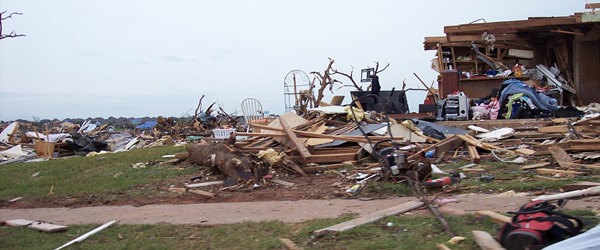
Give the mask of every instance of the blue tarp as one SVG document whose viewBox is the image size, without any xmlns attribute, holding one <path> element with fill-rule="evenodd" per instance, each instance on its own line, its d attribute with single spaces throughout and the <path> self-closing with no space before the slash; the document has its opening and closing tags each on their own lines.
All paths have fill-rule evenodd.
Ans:
<svg viewBox="0 0 600 250">
<path fill-rule="evenodd" d="M 155 125 L 156 127 L 157 122 L 155 121 L 148 121 L 150 122 L 146 122 L 140 125 L 136 126 L 137 129 L 150 129 L 154 127 Z"/>
</svg>

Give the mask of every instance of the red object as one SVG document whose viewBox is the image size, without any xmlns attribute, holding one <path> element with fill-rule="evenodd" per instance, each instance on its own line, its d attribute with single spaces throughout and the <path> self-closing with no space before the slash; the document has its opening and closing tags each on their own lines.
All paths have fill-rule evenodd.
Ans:
<svg viewBox="0 0 600 250">
<path fill-rule="evenodd" d="M 441 187 L 452 184 L 456 182 L 456 180 L 455 178 L 447 177 L 443 177 L 433 180 L 429 180 L 424 183 L 425 186 L 428 187 Z"/>
</svg>

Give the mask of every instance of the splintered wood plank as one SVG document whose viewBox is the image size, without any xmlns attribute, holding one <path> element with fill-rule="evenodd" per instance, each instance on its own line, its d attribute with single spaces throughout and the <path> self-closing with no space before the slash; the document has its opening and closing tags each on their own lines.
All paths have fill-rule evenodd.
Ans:
<svg viewBox="0 0 600 250">
<path fill-rule="evenodd" d="M 515 149 L 515 153 L 526 156 L 530 156 L 534 154 L 535 154 L 536 151 L 535 151 L 531 149 L 525 148 L 521 148 L 516 150 Z"/>
<path fill-rule="evenodd" d="M 303 142 L 303 141 L 298 138 L 292 129 L 289 125 L 285 120 L 280 120 L 280 123 L 286 134 L 287 138 L 289 138 L 291 143 L 296 147 L 296 149 L 304 159 L 308 158 L 312 155 L 311 154 L 306 147 Z"/>
<path fill-rule="evenodd" d="M 438 250 L 452 250 L 452 249 L 443 244 L 439 243 L 435 246 L 437 246 Z"/>
<path fill-rule="evenodd" d="M 344 167 L 356 165 L 355 164 L 358 162 L 354 161 L 348 161 L 350 162 L 338 163 L 334 164 L 322 165 L 311 167 L 305 167 L 303 168 L 304 172 L 308 173 L 312 172 L 316 172 L 320 170 L 327 170 L 336 169 Z"/>
<path fill-rule="evenodd" d="M 334 141 L 334 139 L 326 138 L 310 138 L 306 141 L 306 145 L 311 146 L 319 145 L 321 144 L 330 143 Z M 320 134 L 324 133 L 328 127 L 324 124 L 322 124 L 312 133 Z"/>
<path fill-rule="evenodd" d="M 313 155 L 307 158 L 305 158 L 294 156 L 289 156 L 289 160 L 300 163 L 332 163 L 337 162 L 337 163 L 349 161 L 353 161 L 357 160 L 357 156 L 356 152 L 354 153 L 331 154 L 327 154 Z"/>
<path fill-rule="evenodd" d="M 495 212 L 487 210 L 481 210 L 479 211 L 475 211 L 475 216 L 479 218 L 485 217 L 489 217 L 493 222 L 499 225 L 503 225 L 506 223 L 510 223 L 512 220 L 512 218 Z"/>
<path fill-rule="evenodd" d="M 548 148 L 548 149 L 552 156 L 561 167 L 568 168 L 568 164 L 573 162 L 573 160 L 563 148 L 556 146 L 552 146 Z"/>
<path fill-rule="evenodd" d="M 407 156 L 407 160 L 412 160 L 418 158 L 422 154 L 431 150 L 436 149 L 437 153 L 453 151 L 464 144 L 464 141 L 460 138 L 455 135 L 452 135 L 441 141 L 435 144 L 425 148 L 414 154 L 408 157 Z"/>
<path fill-rule="evenodd" d="M 191 189 L 188 189 L 187 192 L 188 192 L 200 195 L 211 198 L 214 198 L 215 196 L 215 194 L 207 191 Z"/>
<path fill-rule="evenodd" d="M 415 201 L 411 201 L 405 203 L 364 216 L 348 221 L 328 227 L 317 230 L 313 232 L 313 235 L 319 236 L 331 233 L 338 233 L 346 231 L 361 225 L 376 221 L 384 217 L 398 214 L 407 212 L 420 207 L 424 205 L 424 202 Z"/>
<path fill-rule="evenodd" d="M 279 238 L 280 241 L 285 245 L 288 250 L 299 250 L 302 248 L 300 248 L 293 242 L 289 239 L 285 238 Z"/>
<path fill-rule="evenodd" d="M 596 182 L 582 181 L 584 182 L 580 182 L 569 184 L 567 184 L 562 187 L 562 190 L 566 192 L 571 191 L 580 190 L 588 188 L 600 186 L 600 183 Z"/>
<path fill-rule="evenodd" d="M 187 188 L 194 188 L 210 186 L 215 185 L 219 185 L 223 184 L 223 181 L 214 181 L 210 182 L 198 183 L 190 184 L 183 185 Z"/>
<path fill-rule="evenodd" d="M 480 163 L 481 159 L 481 158 L 478 152 L 476 147 L 472 145 L 467 145 L 467 149 L 471 162 L 476 164 Z"/>
<path fill-rule="evenodd" d="M 503 250 L 506 249 L 502 247 L 488 232 L 482 231 L 473 230 L 472 232 L 474 239 L 478 245 L 482 250 Z"/>
<path fill-rule="evenodd" d="M 289 182 L 279 179 L 273 179 L 270 181 L 284 186 L 291 187 L 295 185 L 294 183 Z"/>
<path fill-rule="evenodd" d="M 521 169 L 524 170 L 539 168 L 545 167 L 551 164 L 552 163 L 547 162 L 543 162 L 541 163 L 537 163 L 523 166 Z"/>
<path fill-rule="evenodd" d="M 573 176 L 584 175 L 584 173 L 583 172 L 571 171 L 567 170 L 549 169 L 543 168 L 540 168 L 536 169 L 536 172 L 543 174 L 560 174 L 569 176 Z"/>
</svg>

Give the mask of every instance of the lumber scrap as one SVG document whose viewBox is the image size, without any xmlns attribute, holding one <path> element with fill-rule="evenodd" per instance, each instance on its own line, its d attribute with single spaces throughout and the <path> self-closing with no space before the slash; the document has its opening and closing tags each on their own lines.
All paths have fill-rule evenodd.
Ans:
<svg viewBox="0 0 600 250">
<path fill-rule="evenodd" d="M 192 193 L 207 197 L 211 198 L 215 198 L 215 194 L 207 191 L 192 189 L 186 189 L 186 191 Z"/>
<path fill-rule="evenodd" d="M 330 143 L 334 141 L 334 139 L 326 138 L 308 138 L 310 139 L 306 140 L 306 145 L 310 146 L 314 146 L 327 143 Z M 328 128 L 325 124 L 321 124 L 315 131 L 312 131 L 317 134 L 323 134 L 326 130 Z"/>
<path fill-rule="evenodd" d="M 58 232 L 65 231 L 69 228 L 66 226 L 53 224 L 41 221 L 34 221 L 23 219 L 15 219 L 11 220 L 5 221 L 2 223 L 5 224 L 9 226 L 20 227 L 26 227 L 34 229 L 39 231 L 50 232 Z"/>
<path fill-rule="evenodd" d="M 436 245 L 438 250 L 452 250 L 452 249 L 443 244 L 439 243 L 437 244 Z"/>
<path fill-rule="evenodd" d="M 542 163 L 538 163 L 526 165 L 520 168 L 523 170 L 526 170 L 540 168 L 545 167 L 551 164 L 552 163 L 546 162 L 540 162 Z"/>
<path fill-rule="evenodd" d="M 566 180 L 563 178 L 557 178 L 549 177 L 538 175 L 534 175 L 532 178 L 536 180 L 542 180 L 553 181 L 557 181 Z"/>
<path fill-rule="evenodd" d="M 583 196 L 587 196 L 596 195 L 600 194 L 600 186 L 596 186 L 598 187 L 594 187 L 581 190 L 567 192 L 558 194 L 550 195 L 544 195 L 536 197 L 531 199 L 533 201 L 547 201 L 563 199 L 579 197 Z"/>
<path fill-rule="evenodd" d="M 464 141 L 459 138 L 458 136 L 454 135 L 452 135 L 441 141 L 435 144 L 431 145 L 408 157 L 407 156 L 407 160 L 412 160 L 417 158 L 422 154 L 424 153 L 435 149 L 437 153 L 453 151 L 464 144 Z"/>
<path fill-rule="evenodd" d="M 357 153 L 355 152 L 353 153 L 328 154 L 325 154 L 313 155 L 307 158 L 303 158 L 298 156 L 290 156 L 287 158 L 294 162 L 303 163 L 328 163 L 352 161 L 356 161 L 357 159 Z"/>
<path fill-rule="evenodd" d="M 573 183 L 564 185 L 561 189 L 566 192 L 571 191 L 580 190 L 588 188 L 600 186 L 600 183 L 596 182 L 583 181 L 581 182 Z"/>
<path fill-rule="evenodd" d="M 566 170 L 552 169 L 543 168 L 539 168 L 535 170 L 537 171 L 536 172 L 543 174 L 557 174 L 569 176 L 576 176 L 583 175 L 586 173 L 582 172 Z"/>
<path fill-rule="evenodd" d="M 509 217 L 492 211 L 486 210 L 482 210 L 478 211 L 475 211 L 475 216 L 479 218 L 488 217 L 495 223 L 499 225 L 504 225 L 505 223 L 509 223 L 513 220 Z"/>
<path fill-rule="evenodd" d="M 361 135 L 340 135 L 324 134 L 313 132 L 304 131 L 298 130 L 292 130 L 296 135 L 297 137 L 308 138 L 330 139 L 361 143 L 368 143 L 367 139 Z M 241 132 L 237 135 L 250 135 L 262 137 L 281 137 L 285 135 L 281 134 L 285 130 L 279 128 L 275 128 L 262 125 L 251 124 L 252 127 L 260 128 L 264 130 L 274 131 L 274 133 L 263 133 L 259 134 L 255 133 L 247 133 Z M 391 138 L 388 136 L 369 136 L 369 139 L 375 142 L 384 140 L 388 140 Z M 396 137 L 395 135 L 394 139 L 400 141 L 404 139 L 403 137 Z"/>
<path fill-rule="evenodd" d="M 467 145 L 467 149 L 471 162 L 477 164 L 481 162 L 481 158 L 478 152 L 476 147 L 472 145 Z"/>
<path fill-rule="evenodd" d="M 285 238 L 279 238 L 280 241 L 285 245 L 288 250 L 299 250 L 303 248 L 298 247 L 294 242 L 289 239 Z"/>
<path fill-rule="evenodd" d="M 552 126 L 542 127 L 538 128 L 538 132 L 545 133 L 567 133 L 571 131 L 567 125 L 555 125 L 557 126 Z M 600 131 L 597 125 L 596 126 L 592 125 L 587 126 L 581 125 L 579 126 L 573 126 L 573 128 L 576 132 L 583 133 L 591 133 L 598 132 Z"/>
<path fill-rule="evenodd" d="M 285 186 L 290 187 L 294 186 L 296 184 L 289 182 L 279 179 L 272 179 L 271 182 Z"/>
<path fill-rule="evenodd" d="M 485 150 L 490 151 L 493 149 L 502 149 L 498 147 L 484 142 L 469 135 L 456 135 L 467 143 L 477 147 Z"/>
<path fill-rule="evenodd" d="M 305 146 L 303 141 L 299 139 L 296 135 L 292 130 L 289 124 L 284 120 L 280 120 L 280 123 L 287 137 L 290 141 L 295 147 L 296 149 L 304 159 L 308 158 L 312 155 L 311 154 Z"/>
<path fill-rule="evenodd" d="M 498 120 L 481 120 L 477 121 L 477 126 L 490 130 L 500 127 L 509 127 L 518 130 L 535 129 L 541 127 L 548 126 L 552 125 L 552 121 L 541 119 L 502 119 Z M 473 121 L 469 120 L 470 121 L 445 121 L 435 122 L 440 124 L 457 128 L 467 130 L 469 125 L 473 125 Z"/>
<path fill-rule="evenodd" d="M 355 165 L 358 162 L 354 161 L 350 161 L 348 162 L 338 163 L 325 165 L 321 165 L 312 167 L 304 167 L 303 169 L 305 173 L 309 173 L 316 172 L 322 170 L 328 170 L 341 168 L 343 167 Z"/>
<path fill-rule="evenodd" d="M 482 250 L 503 250 L 506 248 L 504 248 L 487 232 L 483 231 L 473 230 L 472 232 L 474 239 L 478 245 Z"/>
<path fill-rule="evenodd" d="M 560 165 L 565 162 L 572 162 L 573 160 L 563 148 L 556 146 L 552 146 L 548 148 L 548 149 L 550 153 L 555 160 Z"/>
<path fill-rule="evenodd" d="M 205 182 L 201 183 L 187 184 L 183 185 L 187 188 L 194 188 L 210 186 L 215 185 L 219 185 L 223 184 L 223 181 L 214 181 L 210 182 Z"/>
<path fill-rule="evenodd" d="M 316 236 L 321 236 L 327 234 L 331 234 L 343 232 L 364 224 L 366 224 L 380 219 L 384 217 L 398 214 L 407 212 L 420 207 L 424 205 L 424 203 L 419 201 L 410 201 L 405 203 L 367 215 L 348 221 L 317 230 L 312 233 Z"/>
</svg>

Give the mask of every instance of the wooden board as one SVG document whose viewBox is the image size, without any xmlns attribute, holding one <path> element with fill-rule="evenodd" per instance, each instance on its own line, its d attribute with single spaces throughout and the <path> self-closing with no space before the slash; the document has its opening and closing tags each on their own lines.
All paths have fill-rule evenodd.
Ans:
<svg viewBox="0 0 600 250">
<path fill-rule="evenodd" d="M 223 184 L 223 181 L 213 181 L 211 182 L 198 183 L 190 184 L 186 184 L 185 187 L 189 188 L 206 187 L 206 186 L 219 185 Z"/>
<path fill-rule="evenodd" d="M 481 158 L 478 152 L 476 147 L 472 145 L 467 145 L 467 149 L 471 162 L 476 164 L 480 163 L 481 159 Z"/>
<path fill-rule="evenodd" d="M 313 235 L 319 236 L 331 233 L 337 233 L 349 230 L 358 226 L 372 222 L 380 219 L 387 216 L 395 215 L 401 213 L 407 212 L 420 207 L 424 205 L 424 202 L 415 201 L 410 201 L 397 206 L 386 209 L 364 216 L 348 221 L 328 227 L 314 231 Z"/>
<path fill-rule="evenodd" d="M 457 135 L 452 135 L 441 141 L 435 144 L 425 148 L 414 154 L 408 157 L 407 156 L 407 160 L 412 160 L 417 158 L 420 157 L 420 154 L 436 149 L 437 156 L 443 152 L 448 152 L 453 151 L 464 144 L 464 141 L 456 136 Z"/>
<path fill-rule="evenodd" d="M 215 196 L 215 194 L 213 193 L 201 190 L 190 189 L 186 191 L 188 192 L 200 195 L 211 198 L 214 198 Z"/>
<path fill-rule="evenodd" d="M 475 216 L 479 218 L 485 217 L 489 217 L 493 222 L 499 225 L 504 225 L 505 223 L 509 223 L 512 221 L 511 217 L 506 216 L 492 211 L 484 210 L 480 210 L 482 211 L 477 211 L 475 212 Z"/>
<path fill-rule="evenodd" d="M 520 169 L 524 170 L 533 169 L 545 167 L 551 164 L 552 163 L 547 162 L 543 162 L 541 163 L 537 163 L 524 166 Z"/>
<path fill-rule="evenodd" d="M 4 222 L 4 224 L 11 226 L 20 227 L 24 227 L 24 226 L 35 229 L 40 231 L 51 232 L 56 232 L 65 231 L 69 228 L 67 226 L 59 225 L 38 221 L 34 221 L 22 219 L 15 219 L 13 220 L 9 220 Z"/>
<path fill-rule="evenodd" d="M 311 156 L 311 154 L 308 150 L 304 144 L 304 142 L 298 138 L 288 123 L 284 120 L 280 120 L 280 123 L 287 137 L 295 148 L 297 152 L 299 152 L 301 156 L 305 159 Z"/>
<path fill-rule="evenodd" d="M 478 245 L 482 250 L 504 250 L 504 248 L 487 232 L 474 230 L 472 232 L 474 239 Z"/>
<path fill-rule="evenodd" d="M 322 138 L 310 138 L 304 143 L 308 146 L 314 146 L 327 143 L 330 143 L 334 141 L 334 139 Z M 325 129 L 329 128 L 324 124 L 323 124 L 317 128 L 313 133 L 321 134 L 327 130 Z"/>
</svg>

